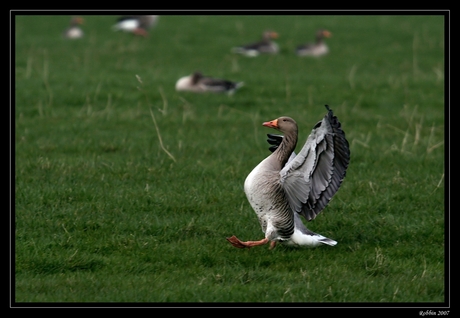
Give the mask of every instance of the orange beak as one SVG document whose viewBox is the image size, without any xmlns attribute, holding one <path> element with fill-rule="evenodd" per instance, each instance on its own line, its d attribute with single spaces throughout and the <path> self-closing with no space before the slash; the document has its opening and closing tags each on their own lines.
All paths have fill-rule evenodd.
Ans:
<svg viewBox="0 0 460 318">
<path fill-rule="evenodd" d="M 271 32 L 270 35 L 271 38 L 276 39 L 278 38 L 278 33 L 276 32 Z"/>
<path fill-rule="evenodd" d="M 264 122 L 262 125 L 267 127 L 277 129 L 278 127 L 278 119 L 276 119 L 268 122 Z"/>
<path fill-rule="evenodd" d="M 327 38 L 331 37 L 332 35 L 332 33 L 330 31 L 326 30 L 323 31 L 323 36 Z"/>
</svg>

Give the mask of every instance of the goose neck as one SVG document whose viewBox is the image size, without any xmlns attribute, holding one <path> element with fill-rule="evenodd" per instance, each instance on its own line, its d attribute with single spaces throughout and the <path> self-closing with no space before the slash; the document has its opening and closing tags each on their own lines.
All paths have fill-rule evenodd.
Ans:
<svg viewBox="0 0 460 318">
<path fill-rule="evenodd" d="M 297 133 L 296 131 L 288 134 L 285 134 L 283 139 L 281 143 L 278 148 L 277 148 L 273 154 L 278 160 L 280 163 L 282 168 L 285 165 L 289 158 L 291 154 L 295 149 L 297 142 Z"/>
</svg>

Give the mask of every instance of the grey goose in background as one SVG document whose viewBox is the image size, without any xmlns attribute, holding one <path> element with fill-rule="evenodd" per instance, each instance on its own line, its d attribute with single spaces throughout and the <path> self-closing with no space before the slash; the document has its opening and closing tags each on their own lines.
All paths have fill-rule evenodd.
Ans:
<svg viewBox="0 0 460 318">
<path fill-rule="evenodd" d="M 296 54 L 299 56 L 316 56 L 316 57 L 328 54 L 329 53 L 329 49 L 325 42 L 324 43 L 324 38 L 328 38 L 332 36 L 331 32 L 327 30 L 321 29 L 317 31 L 316 36 L 316 42 L 312 43 L 308 43 L 303 45 L 301 45 L 296 48 Z"/>
<path fill-rule="evenodd" d="M 279 48 L 277 44 L 271 40 L 278 38 L 278 33 L 273 31 L 265 31 L 262 35 L 262 40 L 257 42 L 253 43 L 232 48 L 232 52 L 242 54 L 247 56 L 254 57 L 264 53 L 275 54 L 279 52 Z"/>
<path fill-rule="evenodd" d="M 186 91 L 200 93 L 208 92 L 233 94 L 235 91 L 243 85 L 243 82 L 235 82 L 225 79 L 215 78 L 208 76 L 204 76 L 200 71 L 196 71 L 188 76 L 184 76 L 177 81 L 175 87 L 176 91 Z"/>
<path fill-rule="evenodd" d="M 132 33 L 136 35 L 144 36 L 144 37 L 148 36 L 148 31 L 158 23 L 159 15 L 134 15 L 132 16 L 123 16 L 118 19 L 116 24 L 112 26 L 112 30 L 117 31 L 123 31 Z"/>
<path fill-rule="evenodd" d="M 81 17 L 72 17 L 70 21 L 69 26 L 68 28 L 64 30 L 63 35 L 64 38 L 71 39 L 78 39 L 83 37 L 85 35 L 84 34 L 83 30 L 79 27 L 84 23 L 84 19 Z"/>
</svg>

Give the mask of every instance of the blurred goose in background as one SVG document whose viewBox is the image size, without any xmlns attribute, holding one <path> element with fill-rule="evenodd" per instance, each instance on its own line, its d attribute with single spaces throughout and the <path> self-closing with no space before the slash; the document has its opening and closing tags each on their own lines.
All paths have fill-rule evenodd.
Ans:
<svg viewBox="0 0 460 318">
<path fill-rule="evenodd" d="M 309 43 L 302 45 L 298 46 L 296 49 L 296 54 L 299 56 L 321 56 L 327 54 L 329 51 L 328 47 L 324 42 L 324 38 L 329 38 L 333 34 L 327 30 L 321 29 L 317 31 L 316 36 L 316 42 L 314 43 Z"/>
<path fill-rule="evenodd" d="M 118 19 L 116 24 L 112 26 L 112 30 L 117 31 L 123 31 L 146 37 L 148 34 L 148 30 L 154 26 L 158 23 L 159 15 L 134 15 L 132 16 L 123 16 Z"/>
<path fill-rule="evenodd" d="M 270 243 L 270 248 L 274 248 L 277 242 L 293 246 L 300 246 L 313 247 L 324 244 L 334 246 L 337 242 L 307 229 L 300 216 L 304 217 L 308 221 L 313 220 L 326 206 L 338 190 L 345 176 L 350 158 L 349 144 L 338 120 L 330 108 L 326 105 L 328 112 L 323 119 L 316 124 L 303 147 L 297 155 L 293 153 L 297 144 L 298 134 L 298 125 L 291 117 L 283 117 L 267 122 L 263 122 L 263 126 L 279 130 L 284 136 L 268 134 L 268 142 L 273 145 L 269 148 L 273 153 L 256 166 L 247 177 L 244 183 L 244 190 L 250 204 L 256 213 L 265 236 L 261 241 L 241 241 L 235 235 L 226 239 L 236 248 L 249 248 Z"/>
<path fill-rule="evenodd" d="M 83 38 L 84 34 L 83 30 L 79 26 L 82 25 L 84 21 L 82 17 L 72 17 L 70 21 L 70 25 L 69 26 L 63 33 L 63 38 L 73 39 Z"/>
<path fill-rule="evenodd" d="M 232 52 L 241 54 L 252 57 L 258 56 L 260 54 L 266 53 L 275 54 L 279 52 L 279 48 L 277 44 L 271 40 L 275 39 L 279 36 L 276 32 L 272 31 L 265 31 L 262 36 L 262 40 L 261 41 L 245 45 L 232 48 Z"/>
<path fill-rule="evenodd" d="M 243 82 L 233 82 L 228 80 L 209 77 L 210 76 L 204 76 L 199 70 L 190 75 L 180 78 L 176 83 L 175 87 L 177 91 L 204 92 L 226 93 L 232 94 L 239 88 L 243 85 Z"/>
</svg>

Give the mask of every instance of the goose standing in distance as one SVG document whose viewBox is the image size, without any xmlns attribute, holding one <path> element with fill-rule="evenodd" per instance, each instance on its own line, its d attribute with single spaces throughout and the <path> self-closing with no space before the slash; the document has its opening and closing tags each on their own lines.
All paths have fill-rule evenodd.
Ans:
<svg viewBox="0 0 460 318">
<path fill-rule="evenodd" d="M 194 73 L 189 76 L 181 77 L 176 83 L 175 87 L 176 91 L 187 91 L 199 93 L 208 92 L 233 94 L 235 91 L 243 85 L 243 82 L 235 82 L 223 79 L 216 78 L 205 76 L 199 71 L 195 71 Z"/>
<path fill-rule="evenodd" d="M 296 49 L 296 54 L 299 56 L 321 56 L 326 54 L 330 51 L 329 50 L 328 46 L 325 44 L 324 39 L 325 37 L 328 38 L 332 36 L 331 32 L 327 30 L 321 29 L 317 31 L 316 36 L 316 42 L 314 43 L 309 43 L 302 45 L 298 46 Z"/>
<path fill-rule="evenodd" d="M 277 44 L 271 40 L 278 38 L 278 33 L 271 31 L 265 31 L 262 36 L 262 40 L 258 42 L 245 45 L 232 48 L 232 52 L 242 54 L 247 56 L 254 57 L 264 53 L 275 54 L 279 52 L 279 48 Z"/>
<path fill-rule="evenodd" d="M 63 33 L 63 37 L 69 39 L 76 39 L 81 38 L 85 35 L 83 31 L 80 27 L 80 25 L 82 25 L 84 21 L 82 17 L 72 17 L 70 21 L 70 25 L 69 26 Z"/>
<path fill-rule="evenodd" d="M 334 246 L 338 242 L 308 230 L 299 216 L 304 216 L 307 221 L 313 220 L 326 206 L 339 188 L 345 176 L 350 158 L 349 144 L 338 120 L 330 108 L 326 105 L 328 112 L 323 119 L 316 124 L 303 147 L 297 155 L 293 154 L 296 146 L 298 135 L 298 127 L 295 121 L 289 117 L 283 117 L 267 122 L 263 122 L 263 126 L 279 130 L 284 136 L 268 134 L 270 149 L 273 153 L 256 166 L 247 177 L 244 183 L 244 190 L 248 200 L 258 217 L 262 230 L 265 234 L 265 238 L 257 241 L 241 241 L 235 235 L 226 239 L 236 248 L 248 248 L 269 243 L 271 250 L 279 242 L 287 245 L 313 247 L 324 244 Z"/>
<path fill-rule="evenodd" d="M 157 24 L 159 16 L 157 15 L 134 15 L 132 16 L 123 16 L 118 19 L 116 24 L 112 26 L 112 30 L 117 31 L 121 30 L 126 32 L 130 32 L 134 34 L 146 37 L 148 34 L 148 30 Z"/>
</svg>

